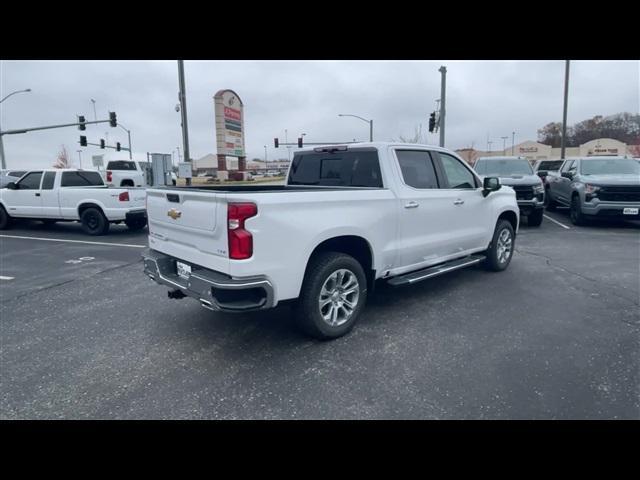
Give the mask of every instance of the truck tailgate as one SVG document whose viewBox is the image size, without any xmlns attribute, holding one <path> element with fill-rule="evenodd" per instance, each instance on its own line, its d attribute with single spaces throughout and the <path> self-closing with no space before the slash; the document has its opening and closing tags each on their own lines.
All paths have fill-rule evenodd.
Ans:
<svg viewBox="0 0 640 480">
<path fill-rule="evenodd" d="M 226 194 L 182 189 L 147 189 L 147 211 L 149 226 L 149 247 L 178 259 L 224 273 L 229 273 L 228 242 L 226 224 Z"/>
</svg>

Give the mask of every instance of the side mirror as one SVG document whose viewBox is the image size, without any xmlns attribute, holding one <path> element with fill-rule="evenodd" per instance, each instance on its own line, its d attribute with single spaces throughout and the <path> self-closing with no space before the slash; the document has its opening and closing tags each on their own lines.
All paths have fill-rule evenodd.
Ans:
<svg viewBox="0 0 640 480">
<path fill-rule="evenodd" d="M 483 181 L 483 189 L 482 193 L 485 198 L 490 192 L 499 190 L 501 187 L 500 181 L 498 177 L 485 177 Z"/>
<path fill-rule="evenodd" d="M 539 177 L 540 178 L 542 179 L 548 175 L 548 172 L 546 171 L 538 171 L 537 174 Z"/>
<path fill-rule="evenodd" d="M 562 177 L 570 179 L 570 180 L 573 179 L 573 174 L 570 172 L 561 172 L 561 175 Z"/>
<path fill-rule="evenodd" d="M 15 190 L 18 189 L 18 188 L 15 182 L 9 182 L 6 186 L 7 189 Z"/>
</svg>

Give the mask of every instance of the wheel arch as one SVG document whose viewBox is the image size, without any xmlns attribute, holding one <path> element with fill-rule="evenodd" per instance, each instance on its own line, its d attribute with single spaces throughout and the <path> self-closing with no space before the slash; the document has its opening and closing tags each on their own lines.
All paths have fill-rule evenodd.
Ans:
<svg viewBox="0 0 640 480">
<path fill-rule="evenodd" d="M 509 221 L 514 231 L 514 235 L 517 231 L 518 223 L 518 215 L 512 210 L 506 210 L 502 212 L 501 212 L 497 219 L 496 223 L 503 219 Z"/>
<path fill-rule="evenodd" d="M 87 202 L 82 202 L 79 204 L 77 209 L 78 213 L 78 217 L 81 218 L 83 212 L 89 208 L 97 208 L 105 217 L 106 219 L 106 213 L 105 215 L 104 209 L 101 205 L 93 201 L 85 201 Z"/>
</svg>

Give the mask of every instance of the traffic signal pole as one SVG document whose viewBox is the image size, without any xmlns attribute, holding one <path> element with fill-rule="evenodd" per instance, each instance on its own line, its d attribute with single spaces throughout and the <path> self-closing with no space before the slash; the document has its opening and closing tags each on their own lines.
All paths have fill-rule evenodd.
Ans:
<svg viewBox="0 0 640 480">
<path fill-rule="evenodd" d="M 440 112 L 439 123 L 440 133 L 439 146 L 444 148 L 445 144 L 445 116 L 446 108 L 445 110 L 446 88 L 446 72 L 447 70 L 445 66 L 441 66 L 439 70 L 441 73 L 441 89 L 440 108 Z"/>
<path fill-rule="evenodd" d="M 179 86 L 180 89 L 179 94 L 180 107 L 182 120 L 183 148 L 186 163 L 191 161 L 189 149 L 187 115 L 184 68 L 184 60 L 178 60 Z M 186 186 L 191 185 L 191 178 L 186 178 Z"/>
<path fill-rule="evenodd" d="M 3 131 L 0 131 L 0 135 L 19 134 L 27 133 L 27 132 L 40 130 L 60 128 L 83 125 L 105 123 L 109 123 L 111 120 L 99 120 L 101 121 L 82 122 L 78 122 L 74 123 L 57 125 L 37 127 L 28 128 Z"/>
</svg>

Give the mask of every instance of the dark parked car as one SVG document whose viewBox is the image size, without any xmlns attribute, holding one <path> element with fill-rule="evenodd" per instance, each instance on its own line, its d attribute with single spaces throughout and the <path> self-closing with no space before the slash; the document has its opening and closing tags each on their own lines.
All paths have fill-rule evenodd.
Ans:
<svg viewBox="0 0 640 480">
<path fill-rule="evenodd" d="M 634 158 L 618 157 L 586 157 L 588 158 L 567 159 L 563 164 L 558 175 L 549 176 L 548 202 L 547 209 L 552 210 L 559 206 L 565 206 L 570 207 L 571 221 L 577 225 L 581 225 L 591 218 L 599 217 L 633 219 L 640 219 L 640 164 Z"/>
<path fill-rule="evenodd" d="M 481 157 L 476 162 L 474 168 L 477 173 L 484 177 L 500 177 L 500 184 L 512 187 L 515 191 L 520 214 L 527 217 L 528 226 L 540 226 L 542 222 L 544 209 L 544 187 L 541 179 L 535 174 L 528 160 L 522 157 Z"/>
</svg>

